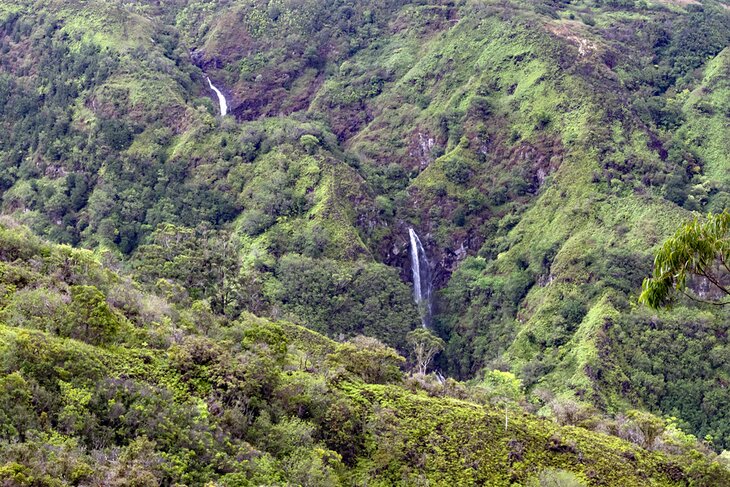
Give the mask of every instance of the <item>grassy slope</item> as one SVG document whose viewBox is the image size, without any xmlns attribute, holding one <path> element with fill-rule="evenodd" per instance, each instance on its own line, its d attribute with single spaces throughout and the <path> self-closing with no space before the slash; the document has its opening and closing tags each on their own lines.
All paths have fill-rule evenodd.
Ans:
<svg viewBox="0 0 730 487">
<path fill-rule="evenodd" d="M 730 68 L 730 50 L 726 48 L 713 59 L 709 60 L 704 71 L 704 77 L 701 84 L 690 93 L 683 93 L 684 99 L 682 108 L 688 121 L 681 132 L 702 155 L 705 162 L 704 172 L 710 180 L 719 181 L 727 183 L 729 177 L 727 169 L 730 164 L 730 156 L 724 141 L 727 135 L 728 101 L 730 97 L 730 87 L 728 83 L 728 75 Z"/>
<path fill-rule="evenodd" d="M 373 434 L 369 443 L 370 457 L 360 461 L 354 476 L 377 472 L 377 479 L 373 485 L 407 485 L 426 480 L 436 485 L 524 485 L 546 466 L 577 472 L 580 479 L 590 484 L 671 485 L 673 481 L 663 475 L 653 478 L 645 472 L 655 470 L 670 472 L 673 466 L 660 457 L 627 447 L 624 443 L 603 435 L 586 435 L 586 431 L 579 428 L 558 428 L 553 424 L 520 414 L 509 418 L 510 426 L 505 430 L 503 412 L 483 408 L 467 402 L 450 399 L 437 400 L 420 395 L 408 395 L 398 388 L 389 386 L 366 386 L 349 389 L 349 394 L 373 404 L 374 411 L 369 414 Z M 394 453 L 401 459 L 397 464 L 381 461 Z"/>
<path fill-rule="evenodd" d="M 514 227 L 482 250 L 487 255 L 500 252 L 491 266 L 473 279 L 494 279 L 495 272 L 509 278 L 525 260 L 537 282 L 520 302 L 512 327 L 515 341 L 506 343 L 502 360 L 520 372 L 538 364 L 537 383 L 553 389 L 570 390 L 607 408 L 624 407 L 627 401 L 615 393 L 625 384 L 629 370 L 616 368 L 611 355 L 625 353 L 605 339 L 607 331 L 620 313 L 631 314 L 624 293 L 630 297 L 637 288 L 636 276 L 618 275 L 625 284 L 615 286 L 616 272 L 648 271 L 651 252 L 689 213 L 664 199 L 662 190 L 639 182 L 644 170 L 675 171 L 654 146 L 657 136 L 667 144 L 671 135 L 648 127 L 636 117 L 620 77 L 603 63 L 613 46 L 600 29 L 649 18 L 644 15 L 607 11 L 598 18 L 599 29 L 568 19 L 550 21 L 523 11 L 469 8 L 446 30 L 428 36 L 420 43 L 399 31 L 383 43 L 355 55 L 338 77 L 343 80 L 374 65 L 389 77 L 380 94 L 365 102 L 372 119 L 347 143 L 348 148 L 376 166 L 396 160 L 417 174 L 409 186 L 410 200 L 400 216 L 420 225 L 436 252 L 478 242 L 496 227 L 483 226 L 485 220 L 494 222 L 513 209 L 493 205 L 467 214 L 467 221 L 454 225 L 455 208 L 471 203 L 467 188 L 477 188 L 484 194 L 500 184 L 499 172 L 515 170 L 514 153 L 536 166 L 547 158 L 552 164 L 542 167 L 550 176 Z M 723 145 L 727 135 L 726 92 L 722 83 L 726 51 L 710 62 L 701 86 L 683 95 L 686 120 L 678 132 L 704 160 L 703 178 L 696 178 L 696 200 L 707 203 L 707 194 L 726 185 L 727 152 Z M 457 306 L 449 317 L 452 333 L 460 327 L 490 326 L 477 321 L 483 301 L 476 301 L 472 309 Z M 632 257 L 632 268 L 619 271 L 599 267 L 602 250 Z M 578 300 L 585 306 L 582 317 L 567 327 L 557 318 L 565 301 Z M 467 115 L 478 96 L 488 99 L 490 110 L 481 126 Z M 448 178 L 449 167 L 464 160 L 472 176 L 463 185 Z M 435 125 L 445 115 L 460 120 L 461 130 L 455 135 Z M 481 363 L 499 354 L 499 348 L 486 346 L 487 353 L 475 359 Z M 546 138 L 558 138 L 563 149 L 557 154 L 545 143 Z M 642 163 L 617 172 L 610 169 L 633 159 Z M 418 144 L 427 139 L 437 150 L 419 150 Z M 455 343 L 452 358 L 465 352 L 460 342 Z M 491 158 L 479 158 L 479 149 L 488 146 Z M 537 148 L 536 153 L 514 150 L 529 144 Z M 726 203 L 722 199 L 713 209 L 722 209 Z M 547 124 L 539 124 L 546 113 Z"/>
</svg>

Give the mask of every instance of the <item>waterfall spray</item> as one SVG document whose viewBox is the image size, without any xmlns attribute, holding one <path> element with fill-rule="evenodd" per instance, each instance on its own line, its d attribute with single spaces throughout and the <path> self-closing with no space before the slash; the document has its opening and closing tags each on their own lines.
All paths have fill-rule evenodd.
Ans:
<svg viewBox="0 0 730 487">
<path fill-rule="evenodd" d="M 419 311 L 423 327 L 427 328 L 431 325 L 432 309 L 432 285 L 430 264 L 428 260 L 422 244 L 417 234 L 414 229 L 409 228 L 410 246 L 411 259 L 414 293 L 414 299 Z"/>
</svg>

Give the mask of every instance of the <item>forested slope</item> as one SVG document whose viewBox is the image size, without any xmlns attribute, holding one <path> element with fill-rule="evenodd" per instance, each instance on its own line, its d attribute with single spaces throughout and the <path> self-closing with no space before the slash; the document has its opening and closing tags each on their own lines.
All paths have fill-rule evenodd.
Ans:
<svg viewBox="0 0 730 487">
<path fill-rule="evenodd" d="M 6 221 L 0 225 L 0 365 L 0 480 L 5 485 L 49 486 L 72 485 L 307 485 L 447 485 L 519 485 L 552 477 L 600 485 L 726 485 L 730 474 L 700 443 L 657 418 L 637 416 L 602 423 L 620 437 L 644 442 L 637 444 L 588 429 L 566 426 L 525 413 L 516 395 L 509 400 L 499 388 L 484 386 L 468 387 L 450 379 L 442 384 L 402 374 L 403 357 L 377 340 L 361 337 L 340 344 L 300 326 L 258 318 L 248 313 L 232 321 L 200 305 L 181 306 L 142 291 L 138 284 L 101 264 L 104 255 L 48 244 Z"/>
<path fill-rule="evenodd" d="M 420 324 L 411 296 L 408 227 L 417 230 L 432 262 L 437 290 L 433 330 L 448 343 L 435 366 L 454 378 L 482 380 L 496 370 L 514 372 L 534 398 L 550 396 L 612 415 L 634 407 L 677 419 L 678 425 L 720 451 L 730 441 L 727 310 L 706 310 L 685 302 L 666 312 L 650 312 L 635 304 L 642 278 L 650 273 L 652 251 L 691 212 L 723 211 L 730 200 L 728 87 L 730 15 L 727 2 L 619 1 L 541 1 L 228 1 L 136 2 L 26 0 L 0 3 L 0 185 L 3 213 L 53 241 L 92 249 L 148 292 L 162 296 L 173 306 L 234 321 L 253 314 L 306 326 L 339 341 L 364 333 L 406 353 L 405 335 Z M 220 118 L 205 76 L 224 90 L 232 115 Z M 190 330 L 207 326 L 208 318 L 190 321 Z M 29 315 L 21 315 L 11 326 L 22 326 Z"/>
</svg>

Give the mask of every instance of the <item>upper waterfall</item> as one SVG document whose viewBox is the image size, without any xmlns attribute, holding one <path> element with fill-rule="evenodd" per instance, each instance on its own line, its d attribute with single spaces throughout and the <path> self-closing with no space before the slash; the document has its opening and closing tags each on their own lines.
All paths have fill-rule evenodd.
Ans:
<svg viewBox="0 0 730 487">
<path fill-rule="evenodd" d="M 227 114 L 228 108 L 227 102 L 225 97 L 222 93 L 212 82 L 208 76 L 207 80 L 211 89 L 215 92 L 217 96 L 219 101 L 220 109 L 221 116 L 225 116 Z"/>
<path fill-rule="evenodd" d="M 422 244 L 417 234 L 413 228 L 409 228 L 410 248 L 414 293 L 414 299 L 417 305 L 421 319 L 424 328 L 428 328 L 431 324 L 432 310 L 432 282 L 430 264 L 428 260 Z"/>
</svg>

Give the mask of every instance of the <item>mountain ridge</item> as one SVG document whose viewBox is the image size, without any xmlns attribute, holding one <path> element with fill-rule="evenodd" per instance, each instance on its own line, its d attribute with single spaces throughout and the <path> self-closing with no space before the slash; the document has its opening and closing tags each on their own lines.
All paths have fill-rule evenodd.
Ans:
<svg viewBox="0 0 730 487">
<path fill-rule="evenodd" d="M 681 428 L 723 450 L 730 440 L 730 423 L 720 411 L 727 400 L 727 310 L 708 311 L 685 300 L 669 311 L 651 312 L 636 304 L 642 279 L 651 272 L 652 253 L 680 222 L 700 213 L 725 211 L 730 200 L 727 82 L 730 11 L 726 2 L 556 1 L 357 1 L 291 1 L 69 2 L 0 0 L 0 126 L 6 135 L 0 143 L 0 211 L 52 241 L 93 249 L 148 291 L 185 308 L 195 305 L 226 322 L 250 314 L 299 324 L 341 341 L 368 334 L 407 355 L 407 333 L 421 325 L 412 299 L 408 228 L 416 229 L 431 263 L 435 285 L 432 332 L 447 342 L 433 367 L 458 380 L 486 381 L 496 371 L 515 374 L 533 397 L 550 393 L 611 415 L 638 408 L 678 420 Z M 227 95 L 231 115 L 221 117 L 206 75 Z"/>
</svg>

